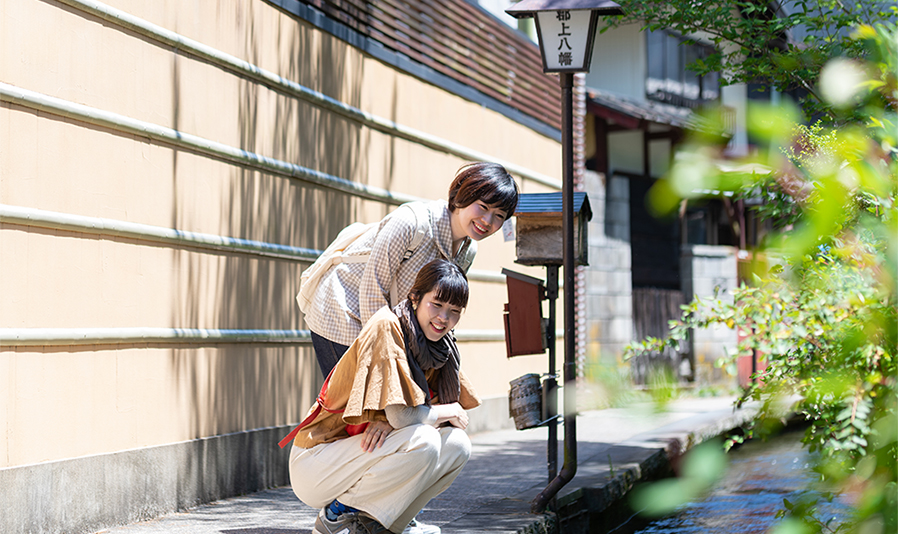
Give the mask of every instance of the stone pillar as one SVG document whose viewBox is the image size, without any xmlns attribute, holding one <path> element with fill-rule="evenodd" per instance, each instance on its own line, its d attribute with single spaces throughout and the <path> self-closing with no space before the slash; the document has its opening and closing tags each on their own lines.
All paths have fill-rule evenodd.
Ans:
<svg viewBox="0 0 898 534">
<path fill-rule="evenodd" d="M 587 170 L 585 178 L 593 214 L 589 229 L 589 266 L 587 272 L 586 296 L 587 302 L 587 348 L 589 365 L 620 366 L 623 347 L 629 343 L 633 336 L 629 193 L 628 178 L 613 176 L 609 179 L 598 173 Z"/>
<path fill-rule="evenodd" d="M 732 290 L 738 285 L 736 248 L 727 246 L 697 245 L 685 245 L 681 250 L 681 284 L 686 301 L 690 302 L 697 297 L 704 300 L 712 299 L 733 302 Z M 725 355 L 725 348 L 735 348 L 737 341 L 737 332 L 721 326 L 708 329 L 694 330 L 691 337 L 694 373 L 696 386 L 713 385 L 735 386 L 736 379 L 714 365 L 717 359 Z"/>
</svg>

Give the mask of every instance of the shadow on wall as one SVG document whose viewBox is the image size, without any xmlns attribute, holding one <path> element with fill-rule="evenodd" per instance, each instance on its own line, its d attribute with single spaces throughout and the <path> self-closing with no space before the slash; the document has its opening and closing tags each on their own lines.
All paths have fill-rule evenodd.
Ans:
<svg viewBox="0 0 898 534">
<path fill-rule="evenodd" d="M 193 431 L 199 437 L 290 423 L 300 420 L 322 381 L 311 345 L 265 346 L 225 345 L 214 351 L 181 350 L 173 352 L 172 365 L 191 396 Z M 173 324 L 198 325 L 203 321 L 215 323 L 212 328 L 267 329 L 306 329 L 295 301 L 301 271 L 309 265 L 287 260 L 252 258 L 238 254 L 223 254 L 216 261 L 185 254 L 189 265 L 180 265 L 177 294 L 187 295 L 190 301 L 176 305 Z M 366 158 L 368 142 L 360 125 L 303 101 L 280 94 L 249 80 L 241 80 L 240 108 L 220 111 L 238 115 L 241 148 L 354 181 L 366 181 L 369 173 Z M 229 196 L 222 205 L 223 235 L 322 250 L 343 227 L 356 220 L 352 196 L 281 177 L 233 166 Z M 246 39 L 246 61 L 260 65 L 260 50 L 270 47 L 291 51 L 281 55 L 280 75 L 359 108 L 361 101 L 362 61 L 348 61 L 347 44 L 332 38 L 317 39 L 314 30 L 303 22 L 280 26 L 276 35 L 261 35 L 253 19 L 253 7 L 242 3 L 236 7 Z M 189 219 L 191 206 L 177 206 L 177 218 Z M 214 293 L 215 309 L 210 315 L 207 301 Z M 276 103 L 274 122 L 270 121 L 272 97 Z M 221 287 L 202 287 L 215 279 Z"/>
</svg>

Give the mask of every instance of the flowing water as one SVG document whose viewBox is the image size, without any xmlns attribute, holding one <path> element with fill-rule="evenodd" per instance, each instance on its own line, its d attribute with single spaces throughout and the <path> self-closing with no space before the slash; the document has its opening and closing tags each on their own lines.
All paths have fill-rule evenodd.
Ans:
<svg viewBox="0 0 898 534">
<path fill-rule="evenodd" d="M 608 532 L 612 534 L 678 534 L 691 533 L 714 534 L 763 534 L 779 521 L 775 517 L 778 510 L 783 509 L 783 499 L 796 500 L 798 490 L 806 489 L 815 476 L 810 467 L 810 457 L 800 444 L 802 431 L 791 431 L 766 442 L 751 441 L 728 454 L 729 468 L 726 475 L 705 498 L 688 504 L 674 515 L 659 519 L 647 524 L 635 525 L 631 522 Z M 826 519 L 840 513 L 841 506 L 835 503 L 821 506 Z"/>
</svg>

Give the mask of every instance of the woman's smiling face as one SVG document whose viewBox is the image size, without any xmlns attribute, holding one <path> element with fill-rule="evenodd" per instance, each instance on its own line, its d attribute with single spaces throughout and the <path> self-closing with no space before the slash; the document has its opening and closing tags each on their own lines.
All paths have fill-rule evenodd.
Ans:
<svg viewBox="0 0 898 534">
<path fill-rule="evenodd" d="M 495 233 L 501 228 L 507 217 L 506 213 L 498 207 L 478 200 L 463 208 L 456 209 L 453 213 L 453 239 L 456 240 L 468 237 L 475 241 L 479 241 Z"/>
<path fill-rule="evenodd" d="M 447 333 L 457 325 L 462 313 L 462 308 L 439 300 L 435 299 L 436 291 L 430 291 L 422 296 L 417 302 L 416 317 L 420 326 L 428 340 L 433 341 L 438 341 Z"/>
</svg>

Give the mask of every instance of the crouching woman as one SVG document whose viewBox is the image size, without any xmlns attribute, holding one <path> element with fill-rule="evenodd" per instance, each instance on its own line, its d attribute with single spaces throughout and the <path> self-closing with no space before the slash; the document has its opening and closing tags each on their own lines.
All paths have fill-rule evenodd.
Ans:
<svg viewBox="0 0 898 534">
<path fill-rule="evenodd" d="M 459 366 L 459 354 L 451 330 L 455 327 L 468 301 L 468 284 L 464 273 L 452 262 L 437 259 L 422 267 L 406 299 L 391 310 L 386 306 L 374 314 L 331 373 L 316 404 L 294 438 L 290 459 L 290 478 L 293 491 L 301 501 L 314 508 L 321 508 L 312 534 L 403 532 L 422 532 L 422 526 L 408 525 L 428 502 L 449 487 L 470 457 L 471 443 L 464 430 L 468 422 L 466 411 L 481 404 Z M 438 528 L 427 525 L 427 532 L 439 532 Z"/>
</svg>

